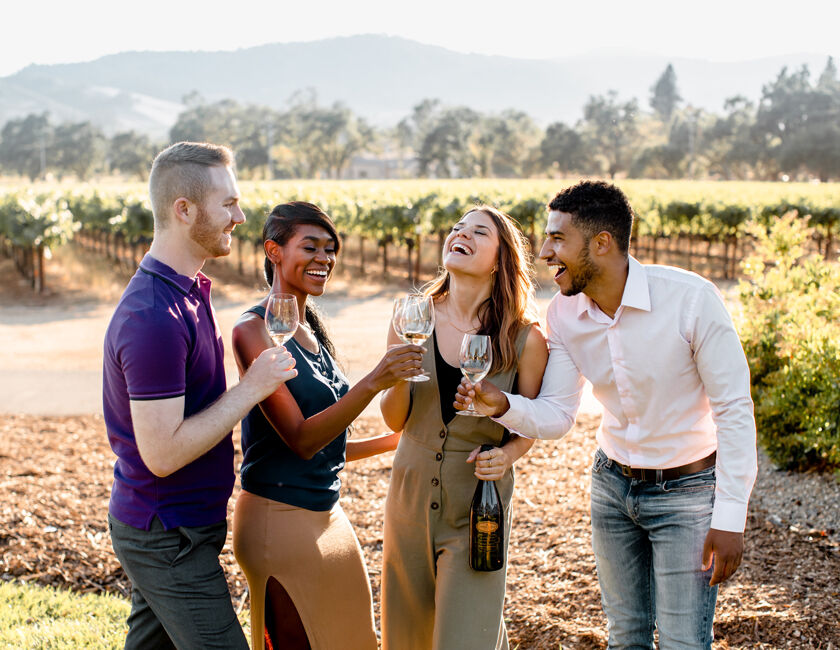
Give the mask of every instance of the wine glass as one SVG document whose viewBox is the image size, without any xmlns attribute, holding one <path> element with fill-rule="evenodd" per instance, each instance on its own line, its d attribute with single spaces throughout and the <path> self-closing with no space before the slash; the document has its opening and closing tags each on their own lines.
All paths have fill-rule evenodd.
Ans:
<svg viewBox="0 0 840 650">
<path fill-rule="evenodd" d="M 419 294 L 409 294 L 407 297 L 395 299 L 393 324 L 395 332 L 403 342 L 420 345 L 427 340 L 434 330 L 434 309 L 432 297 Z M 427 381 L 431 378 L 426 372 L 421 371 L 417 374 L 406 378 L 406 381 L 418 382 Z"/>
<path fill-rule="evenodd" d="M 299 316 L 297 301 L 293 295 L 285 293 L 271 293 L 266 304 L 265 317 L 265 327 L 270 337 L 277 346 L 283 346 L 294 334 L 297 329 Z"/>
<path fill-rule="evenodd" d="M 485 377 L 491 368 L 492 360 L 492 347 L 489 335 L 473 334 L 464 334 L 459 352 L 459 363 L 462 373 L 471 383 L 475 384 Z M 456 410 L 457 415 L 477 417 L 484 417 L 482 413 L 477 412 L 471 402 L 466 410 Z"/>
</svg>

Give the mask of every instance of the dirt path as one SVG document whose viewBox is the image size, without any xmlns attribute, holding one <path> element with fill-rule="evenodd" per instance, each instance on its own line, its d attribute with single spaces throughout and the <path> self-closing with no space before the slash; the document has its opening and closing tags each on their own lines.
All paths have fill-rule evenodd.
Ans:
<svg viewBox="0 0 840 650">
<path fill-rule="evenodd" d="M 57 281 L 64 280 L 46 297 L 34 296 L 16 275 L 7 260 L 0 260 L 0 414 L 65 415 L 102 414 L 102 347 L 106 328 L 123 286 L 130 276 L 127 272 L 116 273 L 109 284 L 86 288 L 76 279 L 80 274 L 91 275 L 87 261 L 81 261 L 68 249 L 51 267 L 63 270 Z M 383 352 L 394 299 L 409 288 L 398 283 L 383 285 L 354 281 L 339 277 L 332 280 L 326 294 L 316 301 L 323 312 L 349 378 L 353 383 L 374 367 Z M 225 363 L 229 386 L 237 381 L 237 371 L 230 348 L 230 334 L 237 317 L 261 298 L 263 289 L 224 280 L 231 275 L 227 267 L 217 263 L 206 270 L 214 281 L 214 304 L 226 346 Z M 588 397 L 584 403 L 584 412 L 600 413 L 600 407 Z M 551 296 L 551 291 L 542 291 L 538 299 L 542 314 Z M 364 412 L 370 416 L 378 413 L 377 401 Z"/>
<path fill-rule="evenodd" d="M 14 305 L 0 307 L 0 413 L 23 413 L 39 415 L 69 415 L 101 413 L 102 365 L 102 347 L 105 333 L 115 303 L 98 301 L 79 305 L 45 304 L 40 306 Z M 352 380 L 375 363 L 376 355 L 383 350 L 393 299 L 387 290 L 363 299 L 337 292 L 320 302 Z M 226 370 L 229 385 L 237 381 L 237 371 L 229 345 L 233 324 L 242 312 L 259 299 L 259 293 L 249 300 L 222 298 L 214 301 L 221 329 L 226 335 Z"/>
</svg>

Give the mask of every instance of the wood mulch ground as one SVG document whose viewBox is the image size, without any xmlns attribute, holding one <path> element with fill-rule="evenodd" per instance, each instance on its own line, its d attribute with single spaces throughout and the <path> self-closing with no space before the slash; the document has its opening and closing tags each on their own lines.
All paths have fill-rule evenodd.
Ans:
<svg viewBox="0 0 840 650">
<path fill-rule="evenodd" d="M 0 574 L 3 578 L 65 587 L 80 592 L 112 592 L 128 595 L 129 585 L 113 554 L 105 523 L 114 457 L 107 443 L 101 416 L 44 417 L 12 415 L 0 420 Z M 594 446 L 595 418 L 584 418 L 562 442 L 540 442 L 518 465 L 514 531 L 511 542 L 506 613 L 512 645 L 525 649 L 604 648 L 607 640 L 590 542 L 588 506 L 588 473 Z M 746 552 L 741 569 L 720 591 L 715 628 L 715 648 L 840 648 L 840 554 L 832 544 L 770 524 L 767 513 L 755 509 L 749 518 Z M 366 555 L 376 599 L 379 587 L 382 543 L 382 516 L 392 454 L 352 464 L 344 473 L 343 504 L 355 526 Z M 246 582 L 235 564 L 229 543 L 222 557 L 236 606 L 247 606 Z M 371 435 L 382 430 L 378 420 L 366 419 L 357 424 L 356 435 Z"/>
</svg>

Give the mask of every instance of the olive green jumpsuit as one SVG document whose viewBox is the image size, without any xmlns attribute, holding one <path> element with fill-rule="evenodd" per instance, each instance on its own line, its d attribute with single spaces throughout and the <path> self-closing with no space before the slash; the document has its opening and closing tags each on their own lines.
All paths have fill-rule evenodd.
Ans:
<svg viewBox="0 0 840 650">
<path fill-rule="evenodd" d="M 448 424 L 442 421 L 433 344 L 423 357 L 423 368 L 431 377 L 431 381 L 412 384 L 410 412 L 396 452 L 385 511 L 381 612 L 383 650 L 507 650 L 508 641 L 502 613 L 504 600 L 507 560 L 502 570 L 491 572 L 477 572 L 469 568 L 469 509 L 477 482 L 473 465 L 466 462 L 469 453 L 482 443 L 502 445 L 505 429 L 488 418 L 456 416 Z M 505 522 L 505 544 L 509 541 L 514 477 L 512 468 L 496 483 L 504 506 Z M 516 368 L 486 377 L 499 389 L 510 392 L 514 385 Z M 529 328 L 525 327 L 516 340 L 517 359 L 521 356 Z"/>
</svg>

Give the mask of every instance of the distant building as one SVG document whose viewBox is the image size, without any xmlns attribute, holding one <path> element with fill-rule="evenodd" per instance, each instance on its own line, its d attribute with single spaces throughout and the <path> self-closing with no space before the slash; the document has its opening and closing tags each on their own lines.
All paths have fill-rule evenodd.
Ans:
<svg viewBox="0 0 840 650">
<path fill-rule="evenodd" d="M 393 179 L 416 178 L 418 171 L 417 159 L 413 157 L 403 157 L 389 154 L 378 156 L 354 156 L 340 178 L 347 180 L 352 179 Z"/>
</svg>

